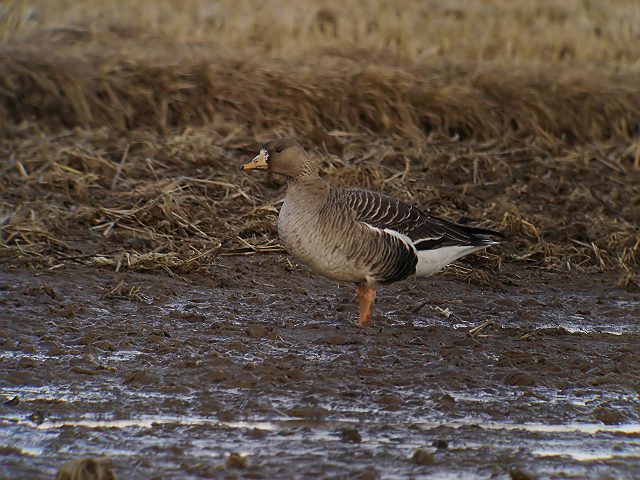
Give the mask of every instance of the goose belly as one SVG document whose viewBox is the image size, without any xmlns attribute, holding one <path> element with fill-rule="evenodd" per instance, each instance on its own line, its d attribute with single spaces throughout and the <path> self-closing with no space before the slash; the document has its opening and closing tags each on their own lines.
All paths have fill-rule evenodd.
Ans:
<svg viewBox="0 0 640 480">
<path fill-rule="evenodd" d="M 317 227 L 317 223 L 311 216 L 303 215 L 286 215 L 286 210 L 284 215 L 280 215 L 278 223 L 279 236 L 288 252 L 300 261 L 308 266 L 316 273 L 335 280 L 360 282 L 364 280 L 371 275 L 366 265 L 359 264 L 356 257 L 350 254 L 352 250 L 348 239 L 339 239 L 340 235 L 330 236 Z"/>
</svg>

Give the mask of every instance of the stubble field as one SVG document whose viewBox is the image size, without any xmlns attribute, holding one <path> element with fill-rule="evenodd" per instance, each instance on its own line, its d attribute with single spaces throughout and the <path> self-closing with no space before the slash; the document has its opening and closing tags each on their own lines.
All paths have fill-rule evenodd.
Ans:
<svg viewBox="0 0 640 480">
<path fill-rule="evenodd" d="M 639 381 L 640 132 L 640 6 L 626 1 L 350 2 L 96 2 L 9 2 L 0 6 L 0 390 L 6 401 L 18 395 L 19 403 L 0 406 L 0 477 L 49 479 L 63 462 L 87 456 L 107 456 L 119 478 L 195 478 L 406 477 L 633 478 L 640 467 Z M 237 170 L 266 138 L 293 135 L 319 162 L 322 175 L 333 183 L 381 190 L 446 218 L 504 231 L 509 241 L 455 265 L 438 277 L 412 280 L 382 290 L 372 329 L 355 329 L 356 305 L 354 288 L 314 277 L 279 246 L 275 222 L 286 185 L 276 176 L 247 175 Z"/>
</svg>

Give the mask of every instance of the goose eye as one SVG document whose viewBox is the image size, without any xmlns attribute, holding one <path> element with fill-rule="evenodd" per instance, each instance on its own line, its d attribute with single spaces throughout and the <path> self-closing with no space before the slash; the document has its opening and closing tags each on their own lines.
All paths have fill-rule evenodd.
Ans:
<svg viewBox="0 0 640 480">
<path fill-rule="evenodd" d="M 281 147 L 276 147 L 275 149 L 275 153 L 281 153 L 283 150 L 283 148 Z"/>
</svg>

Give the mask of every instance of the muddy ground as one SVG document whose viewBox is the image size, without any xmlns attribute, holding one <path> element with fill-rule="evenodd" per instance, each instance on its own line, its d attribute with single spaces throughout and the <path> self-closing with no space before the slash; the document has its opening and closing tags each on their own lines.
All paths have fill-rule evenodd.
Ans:
<svg viewBox="0 0 640 480">
<path fill-rule="evenodd" d="M 640 474 L 640 316 L 639 295 L 616 287 L 616 274 L 571 275 L 505 265 L 489 284 L 471 284 L 453 274 L 410 280 L 381 289 L 372 327 L 358 329 L 354 289 L 313 275 L 279 255 L 218 257 L 207 273 L 176 278 L 160 273 L 115 272 L 111 269 L 83 266 L 44 270 L 5 264 L 0 269 L 0 393 L 5 405 L 0 404 L 0 478 L 50 479 L 66 461 L 88 456 L 107 457 L 119 479 L 182 478 L 638 478 Z"/>
</svg>

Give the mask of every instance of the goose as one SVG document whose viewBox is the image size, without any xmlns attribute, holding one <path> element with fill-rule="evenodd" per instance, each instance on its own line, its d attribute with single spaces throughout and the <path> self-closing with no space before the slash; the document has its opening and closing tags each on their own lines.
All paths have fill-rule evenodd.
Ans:
<svg viewBox="0 0 640 480">
<path fill-rule="evenodd" d="M 239 168 L 244 171 L 265 170 L 286 176 L 288 185 L 285 199 L 278 216 L 278 230 L 280 238 L 289 253 L 311 268 L 313 272 L 338 281 L 354 282 L 359 303 L 359 326 L 370 325 L 378 284 L 390 284 L 413 276 L 428 276 L 437 273 L 450 263 L 464 256 L 498 243 L 494 237 L 505 237 L 500 232 L 457 224 L 431 215 L 408 203 L 375 191 L 353 188 L 339 188 L 331 185 L 319 176 L 316 165 L 298 143 L 290 138 L 277 138 L 263 144 L 254 159 Z"/>
</svg>

